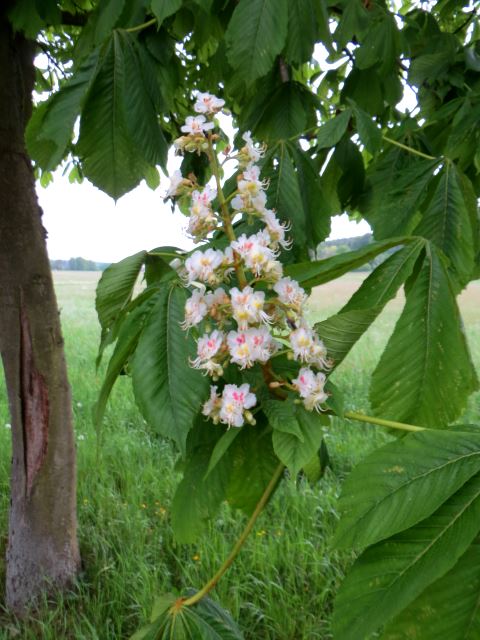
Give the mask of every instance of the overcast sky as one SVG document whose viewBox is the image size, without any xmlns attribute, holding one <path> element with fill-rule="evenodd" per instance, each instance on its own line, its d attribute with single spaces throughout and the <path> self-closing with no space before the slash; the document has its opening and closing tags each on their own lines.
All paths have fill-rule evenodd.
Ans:
<svg viewBox="0 0 480 640">
<path fill-rule="evenodd" d="M 51 259 L 66 259 L 79 256 L 99 262 L 113 262 L 144 249 L 149 250 L 162 245 L 172 245 L 187 249 L 194 246 L 185 233 L 187 218 L 177 211 L 172 213 L 170 204 L 162 202 L 169 180 L 165 177 L 156 192 L 151 190 L 143 184 L 122 198 L 115 204 L 111 198 L 86 181 L 82 185 L 71 183 L 57 171 L 53 183 L 46 188 L 38 187 L 39 200 L 44 212 L 43 223 L 48 233 L 48 250 Z M 370 230 L 367 223 L 356 224 L 348 221 L 348 217 L 344 215 L 333 219 L 333 238 L 345 237 L 364 234 Z"/>
</svg>

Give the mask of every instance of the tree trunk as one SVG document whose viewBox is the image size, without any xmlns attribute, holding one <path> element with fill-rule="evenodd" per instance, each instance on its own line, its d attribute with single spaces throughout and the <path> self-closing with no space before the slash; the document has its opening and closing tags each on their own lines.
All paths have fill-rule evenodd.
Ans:
<svg viewBox="0 0 480 640">
<path fill-rule="evenodd" d="M 34 79 L 34 44 L 19 34 L 13 34 L 5 14 L 5 8 L 0 8 L 0 348 L 5 372 L 12 426 L 12 445 L 11 498 L 6 583 L 7 605 L 17 613 L 22 613 L 43 590 L 64 587 L 71 583 L 78 569 L 79 557 L 76 530 L 76 473 L 70 389 L 67 376 L 59 317 L 47 253 L 40 209 L 36 197 L 33 172 L 24 142 L 25 127 L 31 113 L 31 97 Z"/>
</svg>

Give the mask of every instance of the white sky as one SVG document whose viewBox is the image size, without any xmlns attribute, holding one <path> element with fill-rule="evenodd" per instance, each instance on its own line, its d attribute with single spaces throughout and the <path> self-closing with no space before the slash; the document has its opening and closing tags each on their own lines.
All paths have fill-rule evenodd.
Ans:
<svg viewBox="0 0 480 640">
<path fill-rule="evenodd" d="M 86 181 L 82 184 L 72 184 L 57 171 L 53 181 L 47 188 L 37 187 L 40 204 L 44 210 L 43 223 L 48 233 L 47 245 L 50 259 L 67 259 L 80 256 L 87 259 L 102 262 L 114 262 L 143 249 L 149 250 L 159 246 L 172 245 L 188 250 L 194 246 L 185 233 L 187 218 L 177 211 L 172 214 L 170 204 L 163 202 L 163 196 L 169 181 L 162 176 L 162 185 L 154 192 L 143 184 L 116 202 Z M 331 238 L 348 237 L 368 233 L 370 229 L 366 221 L 359 224 L 349 222 L 347 215 L 333 217 Z"/>
</svg>

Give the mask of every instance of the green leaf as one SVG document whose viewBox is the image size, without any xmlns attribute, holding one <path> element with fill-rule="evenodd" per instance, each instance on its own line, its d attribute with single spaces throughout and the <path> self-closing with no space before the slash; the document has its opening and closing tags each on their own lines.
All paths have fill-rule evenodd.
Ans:
<svg viewBox="0 0 480 640">
<path fill-rule="evenodd" d="M 240 433 L 239 429 L 233 428 L 229 428 L 220 438 L 217 442 L 213 450 L 209 461 L 208 468 L 205 475 L 205 480 L 211 472 L 216 466 L 226 453 L 232 444 L 235 439 Z"/>
<path fill-rule="evenodd" d="M 104 270 L 97 286 L 95 305 L 102 331 L 102 342 L 103 342 L 114 323 L 126 308 L 133 296 L 134 288 L 148 252 L 142 251 L 111 265 Z"/>
<path fill-rule="evenodd" d="M 135 187 L 144 176 L 145 161 L 134 145 L 128 131 L 125 110 L 125 94 L 130 90 L 129 81 L 136 82 L 130 77 L 126 78 L 123 38 L 118 31 L 114 31 L 111 37 L 102 48 L 98 69 L 82 112 L 80 126 L 80 134 L 77 146 L 77 152 L 83 161 L 82 166 L 86 177 L 95 185 L 116 199 Z"/>
<path fill-rule="evenodd" d="M 317 139 L 317 144 L 319 149 L 333 147 L 341 140 L 347 129 L 352 113 L 351 109 L 347 108 L 343 112 L 320 127 Z"/>
<path fill-rule="evenodd" d="M 151 9 L 158 22 L 159 27 L 165 19 L 176 12 L 180 8 L 182 4 L 182 0 L 152 0 L 151 5 Z"/>
<path fill-rule="evenodd" d="M 288 140 L 299 136 L 308 130 L 316 126 L 317 121 L 316 110 L 318 106 L 318 101 L 315 95 L 301 83 L 293 81 L 283 82 L 273 93 L 267 95 L 260 112 L 255 114 L 256 118 L 253 130 L 258 139 L 271 142 L 279 140 Z"/>
<path fill-rule="evenodd" d="M 99 428 L 103 418 L 107 402 L 115 382 L 118 377 L 123 370 L 128 360 L 134 352 L 138 342 L 139 337 L 143 328 L 145 317 L 151 307 L 155 302 L 155 297 L 149 297 L 144 304 L 137 306 L 132 312 L 128 313 L 120 326 L 114 351 L 109 361 L 98 399 L 95 405 L 93 414 L 96 427 Z"/>
<path fill-rule="evenodd" d="M 26 130 L 26 139 L 28 150 L 35 162 L 44 170 L 53 170 L 65 156 L 68 146 L 71 142 L 75 122 L 79 114 L 84 100 L 96 76 L 99 57 L 99 51 L 94 51 L 80 66 L 66 83 L 46 101 L 41 103 L 35 110 Z"/>
<path fill-rule="evenodd" d="M 330 464 L 330 459 L 327 447 L 324 440 L 322 440 L 319 451 L 303 466 L 302 470 L 310 483 L 313 484 L 317 483 L 323 476 L 327 468 Z"/>
<path fill-rule="evenodd" d="M 354 105 L 353 109 L 356 121 L 358 134 L 361 141 L 369 152 L 375 154 L 380 148 L 382 141 L 382 134 L 375 121 L 373 121 L 369 114 L 358 107 Z"/>
<path fill-rule="evenodd" d="M 156 597 L 156 598 L 153 604 L 150 620 L 152 622 L 161 615 L 170 607 L 172 606 L 177 598 L 174 594 L 168 593 Z"/>
<path fill-rule="evenodd" d="M 268 202 L 269 206 L 277 210 L 280 218 L 285 221 L 291 222 L 292 227 L 291 232 L 296 241 L 300 246 L 306 244 L 306 221 L 301 192 L 296 172 L 291 158 L 286 145 L 282 143 L 279 146 L 278 164 L 274 173 L 269 175 L 270 180 L 270 184 L 268 192 Z"/>
<path fill-rule="evenodd" d="M 352 472 L 345 481 L 339 503 L 340 519 L 334 542 L 339 547 L 362 547 L 385 539 L 416 524 L 431 515 L 468 480 L 480 471 L 480 435 L 453 431 L 425 431 L 410 434 L 400 440 L 387 444 L 365 458 Z"/>
<path fill-rule="evenodd" d="M 203 597 L 200 601 L 188 609 L 188 610 L 196 624 L 196 629 L 203 634 L 201 636 L 193 635 L 191 640 L 243 640 L 244 636 L 231 616 L 231 614 L 209 597 Z M 193 595 L 194 591 L 190 591 L 188 595 Z"/>
<path fill-rule="evenodd" d="M 323 188 L 321 179 L 313 161 L 304 152 L 297 148 L 293 148 L 293 156 L 295 161 L 300 192 L 302 197 L 305 214 L 307 222 L 308 242 L 310 246 L 315 247 L 330 235 L 331 227 L 331 216 L 333 212 L 333 206 Z"/>
<path fill-rule="evenodd" d="M 314 14 L 314 5 L 319 4 L 310 0 L 290 0 L 288 4 L 288 29 L 285 50 L 285 56 L 288 61 L 294 64 L 301 64 L 309 62 L 312 56 L 316 37 L 316 26 L 315 22 L 312 18 Z"/>
<path fill-rule="evenodd" d="M 355 309 L 339 313 L 320 322 L 315 325 L 315 330 L 323 341 L 327 349 L 328 357 L 332 359 L 335 367 L 339 365 L 354 345 L 370 326 L 377 317 L 381 311 L 382 307 L 373 307 L 368 309 Z"/>
<path fill-rule="evenodd" d="M 480 633 L 480 610 L 478 605 L 480 596 L 480 543 L 477 539 L 468 549 L 453 568 L 440 579 L 427 588 L 420 596 L 388 625 L 381 636 L 382 640 L 404 640 L 404 638 L 420 638 L 424 640 L 476 640 Z"/>
<path fill-rule="evenodd" d="M 184 310 L 187 294 L 185 289 L 175 284 L 168 289 L 163 289 L 147 320 L 132 363 L 133 386 L 136 401 L 146 420 L 161 434 L 174 440 L 182 453 L 185 453 L 185 444 L 187 435 L 208 394 L 208 380 L 189 365 L 189 359 L 195 355 L 195 342 L 191 334 L 187 334 L 180 326 L 184 318 Z"/>
<path fill-rule="evenodd" d="M 299 405 L 296 405 L 294 411 L 296 420 L 301 438 L 287 431 L 275 428 L 275 424 L 271 424 L 274 428 L 272 437 L 274 450 L 277 456 L 289 470 L 293 477 L 296 477 L 300 470 L 311 461 L 313 456 L 319 451 L 324 432 L 321 425 L 329 424 L 329 419 L 314 412 L 308 411 Z"/>
<path fill-rule="evenodd" d="M 438 160 L 425 160 L 406 153 L 401 150 L 396 149 L 381 153 L 367 171 L 367 182 L 370 188 L 370 192 L 367 200 L 361 203 L 360 209 L 374 230 L 375 239 L 380 240 L 410 232 L 417 222 L 414 216 L 427 194 L 427 187 L 438 164 Z"/>
<path fill-rule="evenodd" d="M 363 70 L 371 67 L 375 65 L 382 75 L 391 71 L 395 66 L 400 53 L 399 46 L 399 35 L 394 16 L 389 13 L 385 12 L 382 20 L 378 21 L 373 20 L 361 46 L 355 52 L 355 63 L 357 68 Z"/>
<path fill-rule="evenodd" d="M 392 255 L 374 270 L 366 279 L 340 312 L 315 325 L 315 329 L 325 344 L 330 358 L 334 360 L 334 365 L 338 366 L 353 346 L 374 321 L 382 310 L 387 302 L 393 298 L 402 284 L 410 275 L 424 245 L 422 239 L 416 239 Z"/>
<path fill-rule="evenodd" d="M 458 172 L 453 164 L 446 162 L 433 195 L 420 223 L 414 232 L 429 239 L 447 255 L 461 283 L 465 284 L 469 281 L 474 265 L 474 253 L 472 227 Z"/>
<path fill-rule="evenodd" d="M 302 442 L 304 441 L 304 436 L 296 414 L 296 408 L 291 398 L 284 400 L 277 400 L 267 397 L 261 400 L 261 405 L 270 425 L 276 430 L 295 436 Z"/>
<path fill-rule="evenodd" d="M 288 21 L 288 0 L 240 0 L 235 8 L 226 33 L 227 47 L 227 56 L 231 65 L 236 71 L 240 80 L 250 86 L 255 80 L 267 74 L 270 70 L 276 57 L 282 50 L 286 41 Z"/>
<path fill-rule="evenodd" d="M 125 32 L 119 32 L 123 54 L 124 69 L 126 86 L 122 94 L 124 105 L 125 121 L 128 133 L 146 162 L 152 165 L 160 164 L 166 172 L 168 146 L 160 126 L 157 114 L 157 106 L 155 102 L 155 93 L 159 91 L 156 85 L 156 70 L 149 64 L 149 59 L 143 46 L 139 45 L 132 34 Z M 144 172 L 151 176 L 151 170 Z M 158 187 L 159 176 L 155 181 Z"/>
<path fill-rule="evenodd" d="M 195 429 L 198 433 L 192 432 L 192 439 L 196 434 L 198 442 L 192 447 L 189 440 L 188 454 L 186 458 L 183 477 L 176 490 L 171 508 L 172 525 L 177 543 L 195 543 L 204 529 L 205 525 L 216 513 L 221 503 L 225 498 L 230 474 L 231 456 L 222 456 L 212 469 L 208 472 L 212 451 L 222 438 L 220 428 L 200 417 L 197 422 Z"/>
<path fill-rule="evenodd" d="M 337 278 L 346 273 L 368 262 L 385 251 L 394 247 L 410 242 L 411 238 L 400 237 L 387 240 L 381 242 L 371 243 L 357 250 L 331 257 L 323 260 L 287 265 L 285 273 L 295 279 L 303 286 L 309 288 L 323 284 Z"/>
<path fill-rule="evenodd" d="M 337 596 L 333 625 L 335 637 L 341 640 L 355 640 L 366 637 L 401 611 L 421 594 L 423 590 L 453 567 L 475 538 L 480 528 L 480 478 L 477 474 L 444 503 L 430 517 L 411 528 L 366 550 L 358 559 L 344 581 Z"/>
<path fill-rule="evenodd" d="M 388 418 L 437 428 L 447 425 L 460 415 L 468 397 L 477 387 L 478 381 L 471 359 L 454 293 L 446 268 L 435 249 L 430 247 L 420 272 L 408 292 L 406 304 L 372 377 L 370 400 L 376 414 Z"/>
<path fill-rule="evenodd" d="M 241 427 L 241 433 L 235 440 L 230 450 L 232 456 L 231 463 L 229 484 L 227 490 L 227 500 L 232 507 L 242 509 L 248 516 L 252 513 L 270 481 L 278 465 L 278 459 L 273 451 L 271 434 L 259 420 L 254 427 L 247 426 Z"/>
</svg>

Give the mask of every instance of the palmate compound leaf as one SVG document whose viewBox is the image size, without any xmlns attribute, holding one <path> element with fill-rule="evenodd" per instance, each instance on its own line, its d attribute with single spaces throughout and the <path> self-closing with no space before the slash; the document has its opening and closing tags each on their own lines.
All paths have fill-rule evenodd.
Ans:
<svg viewBox="0 0 480 640">
<path fill-rule="evenodd" d="M 173 602 L 168 596 L 162 599 L 163 610 L 149 626 L 145 627 L 132 636 L 131 640 L 243 640 L 243 635 L 231 615 L 216 602 L 208 597 L 204 597 L 194 605 L 177 609 L 169 607 Z M 194 594 L 195 590 L 189 590 L 186 595 L 190 596 Z"/>
<path fill-rule="evenodd" d="M 286 267 L 285 274 L 297 280 L 303 287 L 310 288 L 323 284 L 337 278 L 346 273 L 368 262 L 389 249 L 412 242 L 415 239 L 411 237 L 400 237 L 378 242 L 374 242 L 365 246 L 360 249 L 321 260 L 309 262 L 304 262 L 288 265 Z"/>
<path fill-rule="evenodd" d="M 375 413 L 385 418 L 438 428 L 449 424 L 460 414 L 468 397 L 478 386 L 478 379 L 472 363 L 453 289 L 444 263 L 440 255 L 434 247 L 428 246 L 424 263 L 415 281 L 409 290 L 405 306 L 392 335 L 373 374 L 370 392 L 370 400 Z"/>
<path fill-rule="evenodd" d="M 388 624 L 381 636 L 381 640 L 403 640 L 411 638 L 418 638 L 424 640 L 476 640 L 480 635 L 480 540 L 477 538 L 452 569 L 441 578 L 432 584 L 413 602 Z"/>
<path fill-rule="evenodd" d="M 195 341 L 192 335 L 184 331 L 180 326 L 184 318 L 184 306 L 189 293 L 180 285 L 175 283 L 162 290 L 147 319 L 132 362 L 133 387 L 136 401 L 146 420 L 161 434 L 174 440 L 184 455 L 187 435 L 208 394 L 208 380 L 198 371 L 191 368 L 189 361 L 195 354 Z"/>
<path fill-rule="evenodd" d="M 356 640 L 367 637 L 404 609 L 432 583 L 450 570 L 476 537 L 480 528 L 480 476 L 476 474 L 434 512 L 431 516 L 412 527 L 386 540 L 369 547 L 357 560 L 345 579 L 337 596 L 333 621 L 336 640 Z"/>
<path fill-rule="evenodd" d="M 251 85 L 255 80 L 267 74 L 270 70 L 278 54 L 282 51 L 287 37 L 288 17 L 288 0 L 240 0 L 235 8 L 226 33 L 227 49 L 227 56 L 231 66 L 235 69 L 239 79 L 247 85 Z"/>
<path fill-rule="evenodd" d="M 353 346 L 378 316 L 387 302 L 395 296 L 401 286 L 410 275 L 425 243 L 421 238 L 417 238 L 389 257 L 370 274 L 348 302 L 338 313 L 315 325 L 315 329 L 327 347 L 329 356 L 334 362 L 334 366 L 338 366 Z"/>
<path fill-rule="evenodd" d="M 383 540 L 418 523 L 431 515 L 472 477 L 480 471 L 480 435 L 458 431 L 426 430 L 410 434 L 400 440 L 387 444 L 370 455 L 355 468 L 345 481 L 339 503 L 340 519 L 335 536 L 335 544 L 339 547 L 363 547 Z"/>
</svg>

